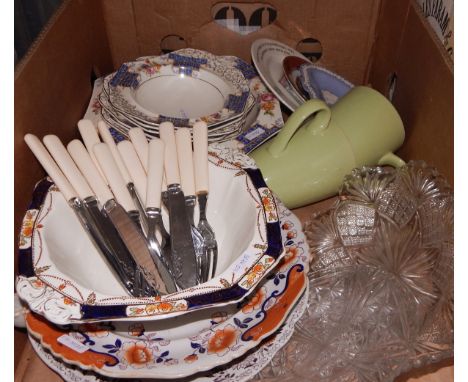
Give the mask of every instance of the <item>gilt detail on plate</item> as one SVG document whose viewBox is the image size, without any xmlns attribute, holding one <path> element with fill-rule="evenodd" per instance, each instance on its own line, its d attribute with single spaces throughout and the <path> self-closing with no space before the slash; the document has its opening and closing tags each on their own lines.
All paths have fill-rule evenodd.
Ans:
<svg viewBox="0 0 468 382">
<path fill-rule="evenodd" d="M 23 219 L 20 232 L 19 239 L 19 249 L 27 248 L 31 246 L 31 239 L 34 227 L 34 224 L 36 220 L 39 210 L 35 209 L 29 209 L 26 213 Z M 41 227 L 36 227 L 39 228 Z"/>
<path fill-rule="evenodd" d="M 259 188 L 258 190 L 261 196 L 262 203 L 264 208 L 267 223 L 273 223 L 278 222 L 279 218 L 278 218 L 276 205 L 273 194 L 272 193 L 269 188 Z"/>
<path fill-rule="evenodd" d="M 253 288 L 251 287 L 269 270 L 271 266 L 275 261 L 273 257 L 266 255 L 260 259 L 260 261 L 240 280 L 239 284 L 243 287 L 247 289 Z"/>
<path fill-rule="evenodd" d="M 184 300 L 179 300 L 177 301 L 161 301 L 153 303 L 142 305 L 138 305 L 130 306 L 126 308 L 126 312 L 128 317 L 138 317 L 151 316 L 157 314 L 165 313 L 186 311 L 188 308 L 188 303 Z"/>
</svg>

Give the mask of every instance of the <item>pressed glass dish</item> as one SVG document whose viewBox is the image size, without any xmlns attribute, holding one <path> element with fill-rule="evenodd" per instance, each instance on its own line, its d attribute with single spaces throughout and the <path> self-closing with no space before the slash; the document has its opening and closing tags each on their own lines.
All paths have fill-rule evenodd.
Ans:
<svg viewBox="0 0 468 382">
<path fill-rule="evenodd" d="M 371 168 L 357 169 L 345 179 L 337 201 L 330 209 L 312 217 L 305 227 L 313 261 L 309 275 L 310 301 L 305 314 L 298 322 L 292 339 L 256 378 L 269 381 L 392 381 L 400 374 L 412 368 L 420 367 L 453 356 L 453 215 L 453 194 L 446 180 L 433 168 L 421 161 L 412 161 L 401 169 Z"/>
</svg>

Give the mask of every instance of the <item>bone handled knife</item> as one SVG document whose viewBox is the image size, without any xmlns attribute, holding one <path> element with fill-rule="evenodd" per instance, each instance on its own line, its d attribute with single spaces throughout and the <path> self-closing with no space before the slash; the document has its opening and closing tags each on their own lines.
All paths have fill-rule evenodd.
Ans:
<svg viewBox="0 0 468 382">
<path fill-rule="evenodd" d="M 23 137 L 26 143 L 47 173 L 61 192 L 67 201 L 72 201 L 79 198 L 75 190 L 64 175 L 38 137 L 32 134 L 27 134 Z M 73 206 L 74 202 L 71 203 Z"/>
<path fill-rule="evenodd" d="M 143 224 L 144 230 L 146 230 L 147 223 L 143 204 L 145 200 L 145 195 L 140 193 L 147 190 L 145 190 L 146 185 L 140 184 L 135 184 L 134 177 L 130 175 L 134 171 L 132 167 L 127 166 L 111 134 L 107 125 L 104 121 L 98 121 L 98 131 L 103 141 L 108 145 L 116 164 L 119 169 L 122 176 L 137 208 L 139 213 L 139 220 L 135 216 L 135 221 Z M 137 178 L 142 181 L 146 180 L 140 176 Z"/>
<path fill-rule="evenodd" d="M 87 230 L 92 238 L 95 244 L 116 274 L 118 278 L 131 294 L 135 295 L 133 279 L 124 262 L 118 257 L 121 253 L 118 249 L 118 245 L 110 242 L 108 238 L 103 233 L 101 229 L 101 225 L 93 216 L 93 208 L 90 206 L 96 201 L 92 191 L 58 137 L 53 135 L 48 135 L 43 138 L 44 142 L 52 157 L 49 156 L 51 161 L 55 161 L 58 165 L 62 174 L 70 181 L 72 187 L 77 190 L 77 196 L 82 200 L 80 210 L 82 211 L 81 216 L 86 223 Z"/>
<path fill-rule="evenodd" d="M 87 220 L 86 213 L 83 204 L 76 191 L 65 176 L 47 150 L 38 137 L 32 134 L 27 134 L 23 137 L 26 143 L 42 166 L 65 198 L 70 206 L 75 212 L 80 222 L 85 230 L 96 245 L 97 243 L 91 234 L 89 224 Z"/>
<path fill-rule="evenodd" d="M 165 145 L 164 166 L 167 184 L 167 199 L 169 212 L 172 262 L 174 269 L 174 273 L 178 285 L 185 289 L 197 285 L 198 273 L 197 259 L 192 239 L 191 226 L 187 214 L 185 204 L 185 198 L 181 188 L 176 142 L 173 123 L 167 122 L 162 122 L 159 128 L 160 137 L 163 141 Z"/>
<path fill-rule="evenodd" d="M 132 128 L 128 130 L 128 135 L 140 159 L 142 165 L 146 173 L 148 172 L 148 149 L 149 151 L 148 141 L 144 132 L 142 128 Z"/>
<path fill-rule="evenodd" d="M 69 153 L 94 192 L 98 200 L 94 198 L 87 198 L 84 202 L 88 209 L 88 211 L 96 223 L 104 241 L 106 241 L 114 256 L 116 256 L 121 266 L 130 279 L 132 279 L 134 284 L 134 295 L 139 296 L 151 296 L 157 293 L 147 280 L 141 275 L 136 276 L 136 264 L 132 256 L 121 239 L 118 233 L 107 216 L 101 210 L 103 201 L 113 198 L 112 193 L 92 161 L 91 157 L 81 141 L 77 140 L 72 140 L 67 147 Z"/>
<path fill-rule="evenodd" d="M 91 120 L 85 119 L 81 119 L 77 124 L 79 131 L 85 146 L 101 176 L 105 179 L 102 171 L 92 150 L 95 144 L 101 142 L 95 126 Z"/>
<path fill-rule="evenodd" d="M 135 183 L 137 192 L 142 196 L 142 200 L 148 200 L 147 192 L 149 179 L 147 179 L 147 175 L 144 170 L 135 148 L 131 141 L 123 141 L 118 143 L 117 147 L 127 167 L 131 172 L 133 180 Z M 161 227 L 162 223 L 161 215 L 159 209 L 159 214 L 151 208 L 147 208 L 143 210 L 142 214 L 146 219 L 145 231 L 153 260 L 158 268 L 163 267 L 158 263 L 163 262 L 166 268 L 171 272 L 172 268 L 164 251 L 161 244 L 154 235 L 155 235 L 155 227 Z M 170 289 L 172 290 L 176 287 L 174 279 L 172 276 Z M 163 234 L 168 236 L 164 230 Z M 163 162 L 161 161 L 160 165 L 163 166 Z"/>
<path fill-rule="evenodd" d="M 128 173 L 130 178 L 127 182 L 127 187 L 133 198 L 137 206 L 141 216 L 145 218 L 144 204 L 146 199 L 147 178 L 146 173 L 134 148 L 131 142 L 127 140 L 117 143 L 117 149 L 120 156 Z"/>
<path fill-rule="evenodd" d="M 134 210 L 134 204 L 130 194 L 127 189 L 124 181 L 113 159 L 107 144 L 103 143 L 99 143 L 94 146 L 94 152 L 99 163 L 116 198 L 103 201 L 103 208 L 118 231 L 120 236 L 126 245 L 138 265 L 143 271 L 146 276 L 150 277 L 150 281 L 154 281 L 156 289 L 165 294 L 175 292 L 172 276 L 167 268 L 160 261 L 160 267 L 157 268 L 147 242 L 141 231 L 134 221 L 129 217 L 128 212 Z"/>
</svg>

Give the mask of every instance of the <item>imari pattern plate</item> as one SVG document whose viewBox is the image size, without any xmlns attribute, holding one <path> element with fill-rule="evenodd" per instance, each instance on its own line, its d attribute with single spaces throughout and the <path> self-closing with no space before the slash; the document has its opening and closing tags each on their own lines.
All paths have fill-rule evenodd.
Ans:
<svg viewBox="0 0 468 382">
<path fill-rule="evenodd" d="M 150 378 L 156 375 L 160 378 L 179 378 L 222 365 L 246 353 L 279 328 L 307 288 L 308 248 L 299 220 L 282 205 L 280 211 L 282 240 L 286 250 L 286 256 L 282 259 L 273 272 L 260 283 L 253 294 L 245 300 L 237 304 L 209 309 L 168 320 L 149 322 L 105 322 L 68 326 L 55 326 L 40 316 L 32 313 L 27 314 L 26 320 L 29 333 L 39 340 L 44 348 L 49 349 L 54 356 L 69 364 L 76 365 L 85 370 L 92 370 L 102 375 L 120 378 Z"/>
<path fill-rule="evenodd" d="M 168 295 L 151 298 L 136 298 L 127 295 L 89 240 L 65 200 L 53 184 L 45 179 L 36 188 L 31 205 L 24 218 L 19 245 L 19 276 L 16 283 L 18 296 L 27 303 L 32 311 L 40 314 L 56 324 L 66 324 L 93 320 L 126 319 L 156 319 L 179 315 L 186 312 L 240 301 L 253 292 L 257 284 L 269 273 L 285 254 L 282 242 L 276 201 L 252 160 L 241 152 L 218 145 L 210 145 L 210 178 L 215 180 L 211 186 L 209 209 L 213 208 L 211 219 L 219 241 L 218 274 L 206 283 Z"/>
</svg>

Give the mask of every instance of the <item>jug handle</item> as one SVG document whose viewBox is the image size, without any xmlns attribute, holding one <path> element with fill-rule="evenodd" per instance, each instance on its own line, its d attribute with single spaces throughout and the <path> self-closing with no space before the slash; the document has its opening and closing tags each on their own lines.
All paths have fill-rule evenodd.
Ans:
<svg viewBox="0 0 468 382">
<path fill-rule="evenodd" d="M 393 167 L 398 168 L 403 166 L 406 165 L 406 162 L 391 152 L 390 152 L 383 155 L 378 162 L 378 165 L 389 165 Z"/>
<path fill-rule="evenodd" d="M 307 126 L 307 130 L 313 133 L 323 130 L 328 126 L 331 116 L 331 111 L 323 100 L 313 99 L 304 103 L 297 109 L 294 112 L 288 119 L 284 126 L 273 141 L 268 150 L 272 156 L 276 157 L 285 150 L 290 140 L 296 131 L 310 115 L 318 112 L 313 121 Z"/>
</svg>

